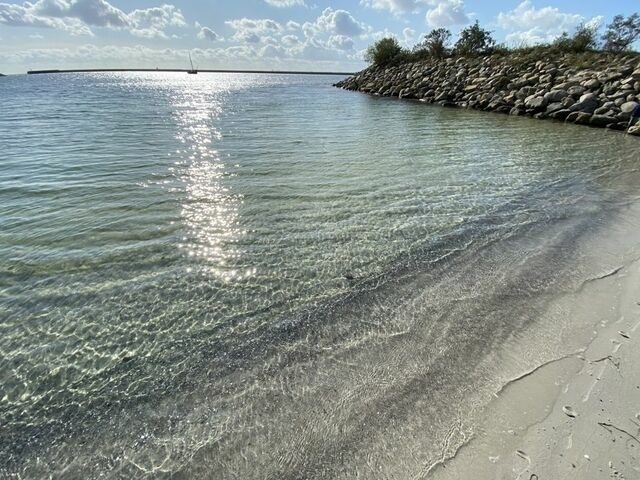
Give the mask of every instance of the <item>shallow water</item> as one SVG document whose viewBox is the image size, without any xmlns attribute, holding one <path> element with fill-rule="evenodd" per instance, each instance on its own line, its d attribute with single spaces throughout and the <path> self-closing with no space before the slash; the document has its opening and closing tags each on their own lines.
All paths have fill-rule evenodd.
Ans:
<svg viewBox="0 0 640 480">
<path fill-rule="evenodd" d="M 599 252 L 586 248 L 615 221 L 636 226 L 625 210 L 637 201 L 639 141 L 622 135 L 561 124 L 370 97 L 332 88 L 335 77 L 214 74 L 121 73 L 6 77 L 0 83 L 0 131 L 0 471 L 26 476 L 127 477 L 140 475 L 227 478 L 404 478 L 425 476 L 431 466 L 473 436 L 473 414 L 504 381 L 497 352 L 539 318 L 551 297 L 580 288 L 584 281 L 635 252 L 635 245 Z M 495 369 L 484 366 L 496 355 Z"/>
</svg>

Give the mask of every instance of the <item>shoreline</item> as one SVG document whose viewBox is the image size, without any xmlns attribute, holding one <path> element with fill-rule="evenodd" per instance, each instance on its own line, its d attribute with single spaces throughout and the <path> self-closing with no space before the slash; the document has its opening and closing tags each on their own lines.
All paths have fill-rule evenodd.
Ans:
<svg viewBox="0 0 640 480">
<path fill-rule="evenodd" d="M 636 55 L 614 57 L 595 53 L 589 58 L 568 54 L 554 58 L 539 59 L 519 56 L 515 54 L 504 56 L 494 55 L 485 57 L 433 59 L 387 66 L 374 65 L 333 85 L 339 88 L 379 96 L 411 99 L 447 107 L 455 107 L 543 119 L 551 119 L 573 124 L 623 131 L 635 136 L 640 136 L 640 122 L 628 129 L 631 114 L 640 102 L 640 64 Z"/>
<path fill-rule="evenodd" d="M 550 306 L 549 310 L 562 312 L 574 318 L 571 328 L 558 328 L 556 334 L 567 342 L 569 353 L 548 359 L 504 384 L 494 395 L 494 399 L 480 412 L 478 428 L 473 437 L 450 456 L 430 467 L 427 477 L 437 480 L 451 480 L 460 478 L 541 480 L 546 479 L 575 479 L 595 480 L 603 478 L 630 479 L 640 477 L 640 371 L 637 367 L 640 362 L 640 260 L 635 258 L 614 269 L 587 281 L 580 291 L 563 297 Z"/>
</svg>

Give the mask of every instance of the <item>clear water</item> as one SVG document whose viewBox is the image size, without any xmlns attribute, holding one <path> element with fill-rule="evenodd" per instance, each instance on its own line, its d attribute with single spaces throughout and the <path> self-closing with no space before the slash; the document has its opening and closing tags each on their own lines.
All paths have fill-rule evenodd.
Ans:
<svg viewBox="0 0 640 480">
<path fill-rule="evenodd" d="M 473 435 L 473 413 L 505 380 L 498 360 L 494 370 L 477 366 L 536 321 L 550 297 L 577 289 L 587 278 L 620 259 L 621 252 L 601 252 L 595 257 L 583 248 L 586 240 L 606 233 L 610 223 L 636 201 L 640 144 L 636 139 L 587 128 L 368 97 L 330 87 L 338 78 L 321 76 L 127 73 L 5 77 L 0 87 L 0 473 L 25 477 L 126 478 L 143 476 L 185 478 L 405 478 L 426 476 L 430 467 Z"/>
</svg>

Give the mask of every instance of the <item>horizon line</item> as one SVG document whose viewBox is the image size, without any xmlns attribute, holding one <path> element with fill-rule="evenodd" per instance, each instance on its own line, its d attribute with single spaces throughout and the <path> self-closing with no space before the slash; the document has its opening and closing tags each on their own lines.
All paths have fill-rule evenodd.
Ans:
<svg viewBox="0 0 640 480">
<path fill-rule="evenodd" d="M 188 69 L 147 68 L 97 68 L 95 69 L 55 69 L 33 70 L 26 71 L 27 75 L 67 73 L 89 73 L 112 72 L 158 72 L 181 73 L 188 73 Z M 197 73 L 242 73 L 265 74 L 283 74 L 292 75 L 296 74 L 305 75 L 342 75 L 349 76 L 354 74 L 354 72 L 311 71 L 279 70 L 246 70 L 224 69 L 197 69 Z"/>
</svg>

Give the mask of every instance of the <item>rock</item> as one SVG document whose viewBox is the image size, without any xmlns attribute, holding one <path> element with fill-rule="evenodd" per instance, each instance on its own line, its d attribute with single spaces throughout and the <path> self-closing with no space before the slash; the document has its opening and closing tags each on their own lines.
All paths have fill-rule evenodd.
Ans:
<svg viewBox="0 0 640 480">
<path fill-rule="evenodd" d="M 581 86 L 577 85 L 571 87 L 567 90 L 568 94 L 577 99 L 578 98 L 584 94 L 585 90 L 585 88 Z"/>
<path fill-rule="evenodd" d="M 521 88 L 520 88 L 516 94 L 516 97 L 520 99 L 524 99 L 535 93 L 536 89 L 537 88 L 529 86 L 525 86 Z"/>
<path fill-rule="evenodd" d="M 599 102 L 595 94 L 589 93 L 581 96 L 579 101 L 569 107 L 570 110 L 575 111 L 583 112 L 591 114 L 599 107 Z"/>
<path fill-rule="evenodd" d="M 589 113 L 573 111 L 566 117 L 565 122 L 579 124 L 584 125 L 588 125 L 591 117 Z"/>
<path fill-rule="evenodd" d="M 590 120 L 593 116 L 589 113 L 582 112 L 578 112 L 578 115 L 574 122 L 574 124 L 583 125 L 588 125 L 590 124 Z"/>
<path fill-rule="evenodd" d="M 565 90 L 552 90 L 544 95 L 544 97 L 548 103 L 551 103 L 560 102 L 569 95 L 567 91 Z"/>
<path fill-rule="evenodd" d="M 613 123 L 606 126 L 607 129 L 619 131 L 625 131 L 627 128 L 627 123 L 621 122 L 617 122 L 619 123 Z"/>
<path fill-rule="evenodd" d="M 630 114 L 638 105 L 638 103 L 634 101 L 630 101 L 624 103 L 620 105 L 620 109 L 622 113 L 628 113 Z"/>
<path fill-rule="evenodd" d="M 373 95 L 394 96 L 402 98 L 416 98 L 429 103 L 517 115 L 528 115 L 537 118 L 551 118 L 579 124 L 616 129 L 626 128 L 631 112 L 640 101 L 640 65 L 637 58 L 630 55 L 611 56 L 595 53 L 587 65 L 582 66 L 583 58 L 573 54 L 558 55 L 557 62 L 552 61 L 555 54 L 549 54 L 552 58 L 531 63 L 521 62 L 518 56 L 493 56 L 473 58 L 450 58 L 439 61 L 431 59 L 388 66 L 372 66 L 335 84 L 340 88 L 360 91 Z"/>
<path fill-rule="evenodd" d="M 554 119 L 563 121 L 564 120 L 572 113 L 570 110 L 566 109 L 562 109 L 562 110 L 557 111 L 550 114 L 549 116 Z"/>
<path fill-rule="evenodd" d="M 587 81 L 583 84 L 586 89 L 589 90 L 596 90 L 600 88 L 601 84 L 602 83 L 598 80 L 596 79 L 592 79 Z"/>
<path fill-rule="evenodd" d="M 590 119 L 589 123 L 594 126 L 601 127 L 605 127 L 610 124 L 616 123 L 617 121 L 615 117 L 604 115 L 593 115 Z"/>
<path fill-rule="evenodd" d="M 552 103 L 547 106 L 546 111 L 549 114 L 553 113 L 560 110 L 564 109 L 564 106 L 559 102 L 555 102 L 557 103 Z"/>
<path fill-rule="evenodd" d="M 543 96 L 530 96 L 525 99 L 525 107 L 538 111 L 545 108 L 548 103 Z"/>
</svg>

